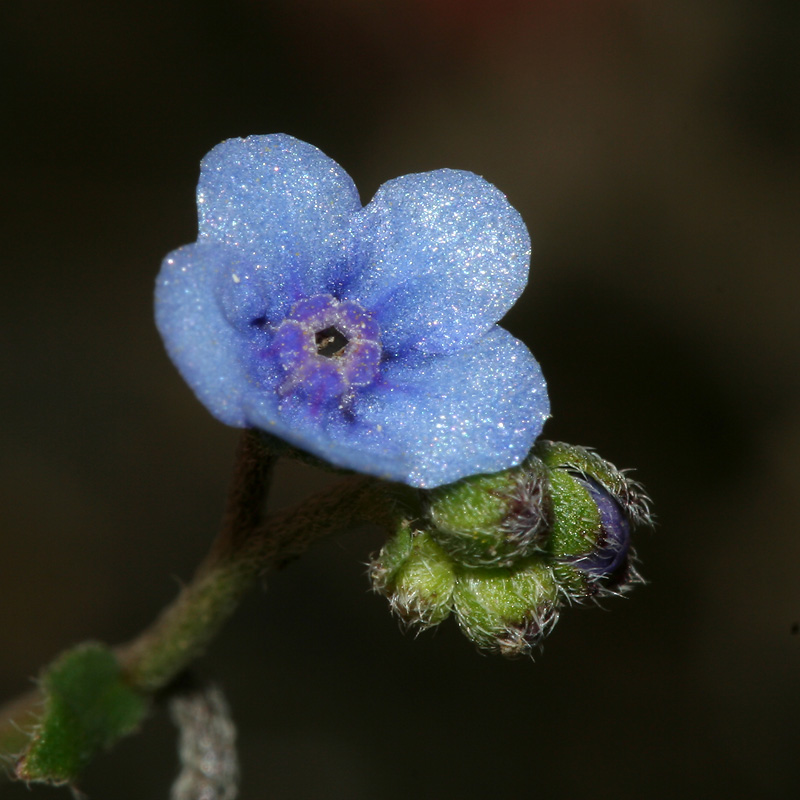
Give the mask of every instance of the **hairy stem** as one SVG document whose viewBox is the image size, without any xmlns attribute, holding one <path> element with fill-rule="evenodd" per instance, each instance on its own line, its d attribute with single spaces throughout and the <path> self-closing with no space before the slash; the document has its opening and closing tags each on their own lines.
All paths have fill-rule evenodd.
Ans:
<svg viewBox="0 0 800 800">
<path fill-rule="evenodd" d="M 243 596 L 267 572 L 283 565 L 301 554 L 319 538 L 362 522 L 371 522 L 392 529 L 398 512 L 396 504 L 384 490 L 385 485 L 373 478 L 360 476 L 347 479 L 289 509 L 263 518 L 263 509 L 275 458 L 266 449 L 262 439 L 254 432 L 246 431 L 241 439 L 221 530 L 210 551 L 190 582 L 151 625 L 131 641 L 115 649 L 127 683 L 144 694 L 151 695 L 167 686 L 202 653 L 237 607 Z M 14 756 L 23 750 L 29 738 L 29 731 L 41 710 L 43 698 L 37 689 L 0 708 L 0 758 Z"/>
<path fill-rule="evenodd" d="M 242 596 L 255 581 L 256 566 L 241 556 L 250 551 L 249 541 L 260 526 L 275 459 L 264 447 L 258 433 L 246 430 L 241 437 L 221 528 L 209 554 L 198 569 L 193 579 L 154 623 L 131 642 L 117 648 L 117 655 L 129 683 L 135 688 L 147 693 L 155 692 L 168 683 L 202 653 L 237 606 Z"/>
</svg>

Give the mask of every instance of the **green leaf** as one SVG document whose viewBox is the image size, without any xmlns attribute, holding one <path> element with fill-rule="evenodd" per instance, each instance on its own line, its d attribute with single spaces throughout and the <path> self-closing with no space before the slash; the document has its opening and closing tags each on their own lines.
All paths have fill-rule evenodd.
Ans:
<svg viewBox="0 0 800 800">
<path fill-rule="evenodd" d="M 87 643 L 63 654 L 43 672 L 41 688 L 45 698 L 44 712 L 25 753 L 17 764 L 17 777 L 26 781 L 60 784 L 73 782 L 98 751 L 106 749 L 138 726 L 147 711 L 147 700 L 124 682 L 119 663 L 111 650 L 101 644 Z"/>
</svg>

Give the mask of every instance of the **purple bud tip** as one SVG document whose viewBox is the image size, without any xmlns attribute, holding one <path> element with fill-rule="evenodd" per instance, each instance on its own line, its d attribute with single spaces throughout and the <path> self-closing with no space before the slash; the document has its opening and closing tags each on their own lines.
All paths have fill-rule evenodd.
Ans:
<svg viewBox="0 0 800 800">
<path fill-rule="evenodd" d="M 587 574 L 597 578 L 602 578 L 612 575 L 618 571 L 626 561 L 629 552 L 631 528 L 627 515 L 618 500 L 595 480 L 585 475 L 581 474 L 574 476 L 585 488 L 596 505 L 600 519 L 601 531 L 595 550 L 575 560 L 575 566 Z"/>
</svg>

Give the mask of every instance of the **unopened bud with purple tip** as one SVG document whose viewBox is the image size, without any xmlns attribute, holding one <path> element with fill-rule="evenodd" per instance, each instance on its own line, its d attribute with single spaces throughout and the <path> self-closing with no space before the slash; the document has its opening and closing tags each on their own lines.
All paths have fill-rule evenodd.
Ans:
<svg viewBox="0 0 800 800">
<path fill-rule="evenodd" d="M 588 449 L 561 443 L 539 442 L 534 450 L 549 470 L 548 485 L 553 510 L 552 523 L 548 540 L 548 551 L 554 563 L 554 571 L 564 591 L 573 599 L 604 594 L 623 592 L 640 579 L 632 564 L 631 534 L 636 525 L 651 524 L 647 498 L 640 486 L 611 464 Z"/>
<path fill-rule="evenodd" d="M 529 654 L 553 628 L 563 602 L 622 593 L 640 579 L 632 565 L 631 533 L 637 526 L 651 522 L 646 495 L 627 475 L 586 448 L 540 440 L 519 466 L 493 474 L 476 475 L 423 493 L 370 567 L 374 589 L 388 597 L 394 611 L 405 624 L 424 628 L 436 625 L 453 612 L 463 633 L 481 649 L 509 656 Z"/>
<path fill-rule="evenodd" d="M 616 574 L 628 558 L 630 547 L 631 524 L 618 500 L 591 478 L 583 476 L 575 476 L 576 480 L 582 484 L 595 504 L 599 515 L 601 534 L 591 552 L 576 559 L 573 564 L 588 575 L 601 578 Z"/>
</svg>

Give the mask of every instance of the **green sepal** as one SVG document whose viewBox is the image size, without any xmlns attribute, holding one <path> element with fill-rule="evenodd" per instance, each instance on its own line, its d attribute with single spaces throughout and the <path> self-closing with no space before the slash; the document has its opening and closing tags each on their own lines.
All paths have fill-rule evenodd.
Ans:
<svg viewBox="0 0 800 800">
<path fill-rule="evenodd" d="M 44 712 L 32 735 L 31 741 L 16 766 L 16 776 L 24 781 L 57 784 L 71 783 L 78 777 L 97 752 L 108 748 L 120 738 L 136 729 L 147 712 L 148 704 L 145 697 L 126 684 L 117 660 L 112 651 L 103 645 L 88 642 L 64 653 L 46 669 L 41 678 L 40 687 L 44 697 Z"/>
<path fill-rule="evenodd" d="M 572 564 L 565 562 L 555 561 L 552 565 L 553 573 L 558 584 L 568 598 L 578 601 L 598 593 L 598 583 L 590 580 L 586 574 Z"/>
<path fill-rule="evenodd" d="M 454 565 L 449 557 L 427 532 L 412 530 L 408 527 L 404 527 L 388 541 L 369 568 L 374 590 L 389 598 L 392 609 L 405 625 L 414 625 L 427 628 L 437 625 L 450 615 L 452 608 L 452 596 L 455 583 Z"/>
<path fill-rule="evenodd" d="M 552 469 L 549 475 L 549 493 L 552 506 L 552 524 L 549 532 L 548 551 L 556 559 L 582 555 L 593 550 L 601 533 L 601 522 L 597 506 L 587 490 L 577 479 L 565 471 Z"/>
<path fill-rule="evenodd" d="M 559 442 L 541 440 L 536 443 L 534 450 L 541 460 L 550 468 L 567 469 L 575 472 L 579 472 L 592 477 L 612 494 L 617 495 L 623 493 L 626 482 L 624 475 L 612 464 L 590 449 L 575 445 Z"/>
<path fill-rule="evenodd" d="M 534 557 L 512 569 L 459 568 L 454 596 L 454 605 L 458 622 L 462 630 L 478 647 L 510 657 L 527 654 L 551 630 L 557 619 L 558 588 L 549 565 L 542 558 Z"/>
<path fill-rule="evenodd" d="M 546 466 L 552 470 L 565 471 L 591 478 L 616 499 L 623 508 L 634 526 L 643 525 L 652 526 L 652 518 L 649 508 L 649 499 L 641 486 L 608 461 L 589 448 L 558 442 L 539 440 L 535 445 L 532 453 L 538 456 Z"/>
<path fill-rule="evenodd" d="M 515 470 L 505 470 L 495 474 L 484 474 L 468 477 L 457 482 L 442 486 L 429 492 L 429 513 L 432 520 L 441 530 L 469 533 L 481 533 L 495 526 L 505 518 L 508 512 L 506 497 L 513 489 L 516 482 L 514 474 Z"/>
<path fill-rule="evenodd" d="M 412 553 L 414 531 L 407 525 L 403 525 L 395 535 L 390 537 L 384 545 L 377 558 L 373 559 L 369 569 L 371 580 L 375 591 L 388 596 L 393 591 L 397 575 Z"/>
<path fill-rule="evenodd" d="M 548 527 L 549 505 L 545 488 L 546 468 L 538 457 L 531 455 L 519 466 L 493 474 L 480 474 L 430 491 L 427 495 L 427 515 L 431 523 L 431 536 L 460 564 L 470 567 L 510 567 L 541 549 L 541 541 Z"/>
</svg>

